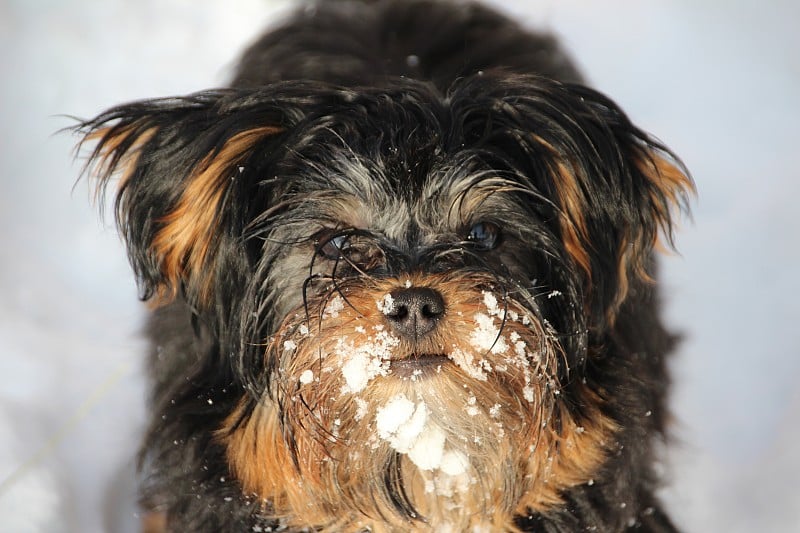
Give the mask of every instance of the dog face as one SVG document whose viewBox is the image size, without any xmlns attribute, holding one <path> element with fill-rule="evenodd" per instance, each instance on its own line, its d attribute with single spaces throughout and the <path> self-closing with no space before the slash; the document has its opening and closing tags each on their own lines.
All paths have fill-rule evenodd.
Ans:
<svg viewBox="0 0 800 533">
<path fill-rule="evenodd" d="M 157 305 L 178 297 L 186 300 L 212 334 L 241 394 L 220 426 L 211 428 L 244 492 L 267 501 L 265 512 L 293 526 L 317 526 L 331 530 L 396 527 L 418 520 L 462 530 L 472 526 L 513 527 L 514 515 L 546 510 L 560 502 L 563 491 L 591 480 L 614 446 L 618 423 L 609 415 L 603 390 L 587 382 L 584 370 L 631 293 L 647 282 L 650 256 L 660 234 L 670 239 L 673 209 L 682 206 L 692 185 L 671 153 L 633 126 L 615 104 L 592 90 L 527 76 L 489 72 L 459 81 L 445 97 L 425 83 L 398 79 L 378 88 L 351 90 L 318 83 L 288 82 L 250 90 L 224 90 L 118 107 L 83 125 L 86 140 L 97 142 L 91 158 L 103 185 L 118 171 L 117 214 L 144 297 Z"/>
</svg>

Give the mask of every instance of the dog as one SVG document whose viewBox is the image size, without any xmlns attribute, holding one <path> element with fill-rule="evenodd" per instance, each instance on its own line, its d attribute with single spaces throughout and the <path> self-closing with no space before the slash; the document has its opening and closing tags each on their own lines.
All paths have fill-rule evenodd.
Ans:
<svg viewBox="0 0 800 533">
<path fill-rule="evenodd" d="M 612 100 L 588 86 L 559 44 L 550 34 L 528 31 L 508 17 L 478 4 L 428 0 L 384 0 L 309 3 L 245 51 L 229 87 L 120 105 L 76 126 L 100 191 L 117 175 L 115 213 L 142 296 L 150 305 L 152 417 L 141 452 L 141 501 L 150 531 L 439 531 L 676 531 L 657 498 L 656 450 L 667 438 L 667 356 L 677 341 L 660 319 L 655 252 L 672 247 L 676 217 L 686 212 L 695 186 L 682 161 L 665 146 L 635 126 Z"/>
</svg>

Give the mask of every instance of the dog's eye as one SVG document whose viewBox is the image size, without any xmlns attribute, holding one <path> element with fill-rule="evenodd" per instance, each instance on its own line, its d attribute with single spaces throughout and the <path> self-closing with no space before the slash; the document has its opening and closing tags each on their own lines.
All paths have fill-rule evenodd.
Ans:
<svg viewBox="0 0 800 533">
<path fill-rule="evenodd" d="M 478 222 L 471 227 L 467 236 L 467 241 L 475 244 L 476 247 L 483 250 L 490 250 L 495 248 L 498 244 L 500 232 L 498 226 L 490 222 Z"/>
<path fill-rule="evenodd" d="M 349 247 L 349 240 L 347 235 L 336 235 L 320 243 L 317 250 L 319 254 L 328 259 L 334 260 L 339 258 L 343 252 L 347 251 Z"/>
</svg>

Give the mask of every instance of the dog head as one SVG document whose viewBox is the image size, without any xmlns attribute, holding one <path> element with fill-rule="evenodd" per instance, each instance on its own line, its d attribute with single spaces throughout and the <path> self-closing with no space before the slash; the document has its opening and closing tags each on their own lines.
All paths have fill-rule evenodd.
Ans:
<svg viewBox="0 0 800 533">
<path fill-rule="evenodd" d="M 349 89 L 317 83 L 287 82 L 250 90 L 222 90 L 120 106 L 82 125 L 86 140 L 96 143 L 90 158 L 103 185 L 119 171 L 116 213 L 143 296 L 157 305 L 179 296 L 211 331 L 243 394 L 216 434 L 244 491 L 268 501 L 268 512 L 291 523 L 336 529 L 423 520 L 462 528 L 479 524 L 511 525 L 514 515 L 554 505 L 564 490 L 590 480 L 607 455 L 619 425 L 603 408 L 607 398 L 583 379 L 583 370 L 631 294 L 648 283 L 652 251 L 661 237 L 670 243 L 674 210 L 683 207 L 692 185 L 681 165 L 665 147 L 636 128 L 613 102 L 593 90 L 534 77 L 490 72 L 458 81 L 445 96 L 422 81 L 396 80 L 381 88 Z"/>
</svg>

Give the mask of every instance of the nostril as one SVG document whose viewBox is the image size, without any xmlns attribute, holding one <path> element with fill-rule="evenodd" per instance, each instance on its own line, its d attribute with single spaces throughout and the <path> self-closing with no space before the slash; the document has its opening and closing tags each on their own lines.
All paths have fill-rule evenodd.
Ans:
<svg viewBox="0 0 800 533">
<path fill-rule="evenodd" d="M 392 319 L 401 320 L 408 316 L 408 307 L 405 305 L 397 304 L 396 299 L 393 307 L 388 311 L 385 314 Z"/>
<path fill-rule="evenodd" d="M 385 307 L 384 314 L 395 331 L 405 336 L 415 339 L 424 335 L 435 329 L 438 321 L 445 313 L 445 302 L 440 293 L 434 289 L 425 287 L 398 289 L 389 293 L 391 304 Z"/>
<path fill-rule="evenodd" d="M 435 297 L 430 298 L 424 302 L 421 311 L 423 316 L 427 318 L 436 318 L 441 317 L 444 313 L 444 304 L 443 300 L 439 294 L 438 296 L 438 292 Z"/>
</svg>

